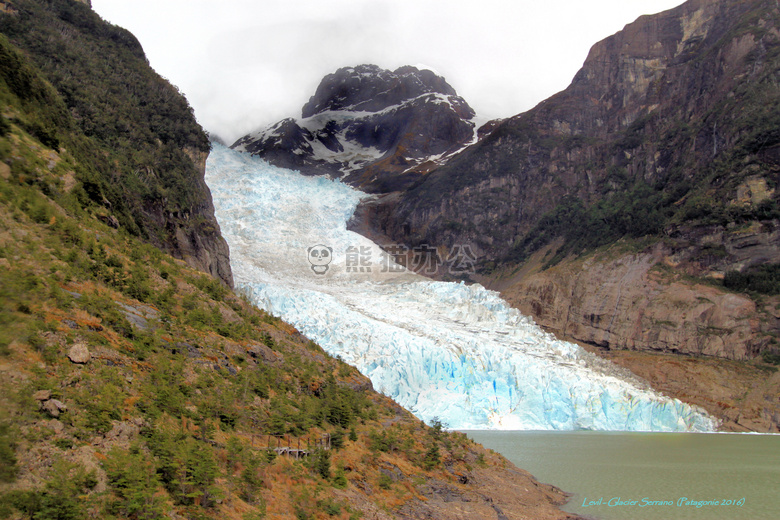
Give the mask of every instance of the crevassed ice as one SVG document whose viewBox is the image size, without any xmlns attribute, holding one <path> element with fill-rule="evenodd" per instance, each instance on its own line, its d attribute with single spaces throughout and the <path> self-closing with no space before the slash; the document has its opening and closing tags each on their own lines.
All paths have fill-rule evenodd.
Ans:
<svg viewBox="0 0 780 520">
<path fill-rule="evenodd" d="M 450 429 L 584 429 L 644 431 L 709 431 L 717 424 L 701 410 L 657 394 L 611 364 L 587 353 L 576 345 L 555 339 L 507 304 L 495 293 L 477 285 L 435 282 L 398 268 L 371 241 L 346 229 L 346 223 L 365 194 L 325 177 L 306 177 L 292 171 L 274 167 L 259 159 L 216 145 L 207 162 L 206 180 L 212 191 L 218 221 L 231 249 L 232 266 L 237 287 L 247 292 L 256 304 L 292 324 L 332 355 L 339 356 L 369 377 L 377 390 L 389 396 L 423 420 L 439 419 Z M 310 247 L 330 249 L 327 258 L 311 261 Z"/>
</svg>

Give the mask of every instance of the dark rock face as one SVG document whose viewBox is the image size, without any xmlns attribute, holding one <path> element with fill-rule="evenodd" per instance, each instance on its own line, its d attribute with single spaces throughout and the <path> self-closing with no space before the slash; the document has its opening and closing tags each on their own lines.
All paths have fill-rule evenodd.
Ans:
<svg viewBox="0 0 780 520">
<path fill-rule="evenodd" d="M 325 174 L 343 177 L 346 182 L 369 192 L 386 192 L 404 189 L 476 138 L 475 113 L 445 80 L 431 71 L 406 66 L 391 72 L 371 64 L 341 69 L 325 77 L 310 100 L 303 108 L 301 120 L 289 118 L 240 139 L 231 147 L 258 155 L 276 165 L 296 169 L 308 174 Z"/>
<path fill-rule="evenodd" d="M 741 359 L 756 357 L 780 329 L 772 305 L 754 305 L 750 299 L 680 278 L 686 276 L 719 279 L 727 272 L 780 261 L 777 178 L 780 173 L 780 93 L 776 88 L 780 58 L 780 9 L 775 1 L 692 0 L 677 8 L 640 19 L 594 46 L 569 87 L 528 112 L 498 123 L 489 135 L 427 175 L 408 190 L 368 202 L 358 212 L 356 226 L 386 240 L 443 247 L 468 244 L 486 267 L 512 266 L 524 261 L 523 275 L 501 280 L 496 274 L 479 280 L 501 290 L 510 301 L 560 335 L 607 348 L 650 349 Z M 543 268 L 544 260 L 530 267 L 527 259 L 542 243 L 552 245 L 556 236 L 570 242 L 580 239 L 566 227 L 592 232 L 578 218 L 604 230 L 605 239 L 594 232 L 591 244 L 604 245 L 623 236 L 638 237 L 648 234 L 663 238 L 662 246 L 634 254 L 589 257 L 584 264 L 566 261 L 553 270 Z"/>
<path fill-rule="evenodd" d="M 316 92 L 302 110 L 302 117 L 307 118 L 322 112 L 342 110 L 376 112 L 394 105 L 399 105 L 408 100 L 430 93 L 437 93 L 456 96 L 455 90 L 441 77 L 429 70 L 420 70 L 409 66 L 400 68 L 393 72 L 382 69 L 375 65 L 361 65 L 354 68 L 343 68 L 325 77 L 317 88 Z"/>
<path fill-rule="evenodd" d="M 679 190 L 675 202 L 705 191 L 716 181 L 718 204 L 735 201 L 739 183 L 753 168 L 759 177 L 772 177 L 778 169 L 774 154 L 780 144 L 770 122 L 758 138 L 744 115 L 749 105 L 760 121 L 771 118 L 764 103 L 778 104 L 777 94 L 769 85 L 775 75 L 780 37 L 776 3 L 769 1 L 728 2 L 720 0 L 692 0 L 677 8 L 652 16 L 643 16 L 619 33 L 594 45 L 584 65 L 567 89 L 529 111 L 502 122 L 490 135 L 427 176 L 388 211 L 389 218 L 375 224 L 395 239 L 443 245 L 468 242 L 485 260 L 501 260 L 543 217 L 566 197 L 576 197 L 587 207 L 639 181 L 661 190 Z M 734 165 L 730 180 L 716 175 L 706 178 L 726 162 L 738 159 L 744 164 Z"/>
<path fill-rule="evenodd" d="M 168 230 L 168 235 L 164 242 L 155 243 L 156 246 L 178 258 L 184 260 L 187 264 L 220 280 L 228 286 L 233 288 L 233 278 L 229 255 L 229 246 L 223 237 L 215 215 L 211 193 L 204 179 L 208 153 L 192 149 L 186 149 L 185 153 L 192 159 L 194 175 L 188 188 L 196 197 L 196 202 L 191 206 L 173 214 L 157 206 L 152 207 L 148 214 L 149 218 Z"/>
</svg>

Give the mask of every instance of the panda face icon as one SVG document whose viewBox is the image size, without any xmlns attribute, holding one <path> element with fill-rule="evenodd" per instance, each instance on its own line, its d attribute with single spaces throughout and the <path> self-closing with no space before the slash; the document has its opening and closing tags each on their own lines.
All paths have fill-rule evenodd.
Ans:
<svg viewBox="0 0 780 520">
<path fill-rule="evenodd" d="M 319 244 L 308 248 L 307 252 L 308 254 L 308 259 L 315 274 L 322 275 L 326 273 L 332 260 L 332 248 L 321 244 Z"/>
</svg>

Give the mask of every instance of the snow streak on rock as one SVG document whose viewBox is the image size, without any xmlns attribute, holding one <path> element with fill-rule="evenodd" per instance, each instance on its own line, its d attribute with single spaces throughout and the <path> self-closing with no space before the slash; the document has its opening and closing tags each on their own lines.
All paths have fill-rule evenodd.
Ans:
<svg viewBox="0 0 780 520">
<path fill-rule="evenodd" d="M 217 217 L 230 247 L 236 286 L 246 291 L 259 306 L 295 325 L 300 331 L 371 378 L 375 388 L 389 396 L 427 422 L 438 417 L 447 427 L 459 429 L 576 429 L 651 431 L 703 431 L 715 429 L 715 423 L 702 411 L 654 393 L 611 364 L 594 357 L 575 345 L 555 339 L 509 306 L 495 293 L 478 286 L 430 281 L 395 265 L 370 240 L 346 230 L 346 223 L 363 194 L 337 181 L 321 177 L 305 177 L 293 171 L 273 167 L 260 159 L 216 145 L 207 163 L 207 181 L 213 194 Z"/>
</svg>

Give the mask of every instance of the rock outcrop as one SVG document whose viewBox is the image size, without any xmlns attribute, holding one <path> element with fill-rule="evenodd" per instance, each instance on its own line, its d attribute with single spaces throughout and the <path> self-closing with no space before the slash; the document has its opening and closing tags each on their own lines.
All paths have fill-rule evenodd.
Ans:
<svg viewBox="0 0 780 520">
<path fill-rule="evenodd" d="M 146 217 L 158 228 L 168 230 L 162 237 L 150 237 L 155 245 L 175 257 L 183 260 L 189 265 L 201 271 L 208 273 L 232 288 L 233 280 L 228 244 L 222 236 L 215 214 L 210 191 L 204 180 L 208 152 L 190 149 L 185 149 L 186 153 L 192 160 L 193 176 L 189 181 L 189 189 L 196 199 L 191 206 L 174 212 L 158 204 L 151 204 L 145 209 Z"/>
<path fill-rule="evenodd" d="M 777 331 L 777 320 L 760 320 L 761 311 L 748 296 L 730 293 L 708 284 L 691 281 L 676 273 L 669 265 L 669 251 L 659 244 L 649 252 L 627 253 L 610 250 L 584 258 L 567 260 L 551 268 L 522 275 L 505 285 L 502 295 L 525 314 L 533 316 L 538 324 L 562 337 L 608 349 L 648 350 L 669 353 L 713 356 L 739 360 L 755 358 L 767 342 L 766 336 Z"/>
<path fill-rule="evenodd" d="M 431 71 L 408 66 L 392 71 L 382 69 L 374 65 L 361 65 L 356 67 L 345 67 L 325 77 L 307 104 L 303 107 L 301 120 L 289 118 L 239 139 L 232 148 L 257 155 L 276 165 L 298 170 L 307 174 L 325 174 L 339 177 L 350 184 L 366 191 L 381 193 L 405 189 L 455 153 L 478 139 L 478 125 L 475 113 L 445 80 Z"/>
<path fill-rule="evenodd" d="M 694 405 L 701 406 L 720 421 L 720 431 L 780 433 L 780 403 L 777 397 L 780 393 L 780 372 L 772 372 L 763 367 L 749 363 L 725 360 L 720 358 L 683 356 L 644 351 L 614 350 L 597 349 L 599 355 L 629 370 L 649 383 L 656 390 Z"/>
</svg>

